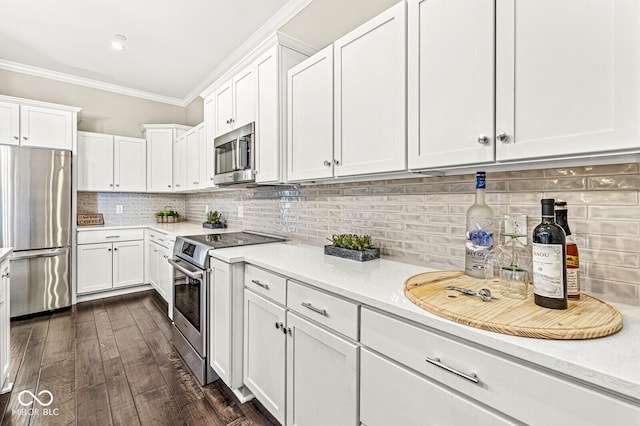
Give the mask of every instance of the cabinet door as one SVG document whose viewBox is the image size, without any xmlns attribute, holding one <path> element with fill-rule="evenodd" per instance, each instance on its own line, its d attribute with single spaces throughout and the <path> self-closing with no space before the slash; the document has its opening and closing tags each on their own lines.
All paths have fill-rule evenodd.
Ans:
<svg viewBox="0 0 640 426">
<path fill-rule="evenodd" d="M 173 129 L 151 129 L 146 131 L 147 149 L 147 192 L 172 192 L 173 166 Z"/>
<path fill-rule="evenodd" d="M 172 266 L 168 263 L 168 259 L 172 256 L 172 250 L 162 247 L 161 247 L 158 253 L 158 291 L 168 304 L 168 314 L 169 318 L 173 319 L 173 270 Z"/>
<path fill-rule="evenodd" d="M 78 190 L 83 191 L 109 192 L 114 190 L 114 149 L 113 136 L 104 134 L 84 132 L 78 132 Z"/>
<path fill-rule="evenodd" d="M 187 182 L 186 163 L 187 153 L 187 133 L 174 141 L 173 148 L 173 179 L 174 191 L 179 191 L 189 189 Z"/>
<path fill-rule="evenodd" d="M 409 169 L 481 163 L 494 161 L 494 79 L 494 0 L 409 0 L 408 7 L 408 164 Z"/>
<path fill-rule="evenodd" d="M 123 287 L 142 284 L 144 281 L 144 242 L 140 240 L 138 241 L 130 241 L 113 243 L 113 287 Z"/>
<path fill-rule="evenodd" d="M 232 129 L 233 103 L 232 84 L 231 80 L 219 88 L 215 93 L 215 135 L 216 137 L 228 132 Z"/>
<path fill-rule="evenodd" d="M 243 373 L 244 383 L 262 404 L 280 423 L 284 425 L 285 415 L 285 347 L 285 309 L 245 289 L 244 296 L 244 342 Z"/>
<path fill-rule="evenodd" d="M 112 288 L 112 278 L 113 274 L 112 259 L 112 243 L 102 243 L 100 244 L 77 245 L 77 271 L 78 275 L 77 284 L 77 293 L 80 294 L 104 290 Z"/>
<path fill-rule="evenodd" d="M 339 162 L 335 169 L 335 175 L 340 176 L 397 171 L 406 169 L 406 5 L 401 2 L 334 42 L 335 80 L 335 159 Z"/>
<path fill-rule="evenodd" d="M 287 425 L 358 425 L 358 346 L 288 311 L 287 316 L 287 328 L 290 332 L 287 343 Z"/>
<path fill-rule="evenodd" d="M 145 261 L 147 265 L 148 275 L 148 280 L 151 285 L 159 292 L 158 285 L 159 269 L 159 248 L 157 244 L 151 241 L 147 241 L 147 251 L 148 255 Z"/>
<path fill-rule="evenodd" d="M 185 142 L 185 159 L 183 163 L 185 179 L 186 185 L 188 189 L 196 189 L 201 187 L 204 183 L 202 176 L 203 166 L 206 165 L 205 151 L 203 148 L 202 127 L 198 126 L 185 134 L 186 139 Z"/>
<path fill-rule="evenodd" d="M 205 187 L 214 187 L 213 179 L 215 172 L 214 142 L 215 134 L 215 108 L 214 95 L 211 95 L 204 100 L 204 127 L 203 134 L 205 150 L 206 151 L 205 158 L 206 163 L 203 182 Z"/>
<path fill-rule="evenodd" d="M 231 334 L 232 310 L 231 289 L 232 285 L 229 268 L 219 265 L 212 268 L 209 296 L 209 312 L 210 316 L 209 321 L 209 353 L 210 365 L 223 381 L 230 387 L 231 371 Z"/>
<path fill-rule="evenodd" d="M 292 181 L 310 179 L 333 177 L 333 46 L 330 45 L 290 70 L 288 74 L 288 122 L 287 179 Z"/>
<path fill-rule="evenodd" d="M 256 77 L 257 93 L 255 100 L 257 109 L 256 136 L 256 183 L 277 182 L 280 178 L 281 163 L 279 107 L 278 54 L 278 46 L 275 46 L 256 60 Z"/>
<path fill-rule="evenodd" d="M 511 422 L 488 410 L 420 375 L 382 357 L 366 349 L 362 349 L 360 369 L 360 421 L 368 426 L 385 426 L 393 424 L 407 426 L 421 426 L 426 424 L 459 426 L 474 425 L 512 425 L 517 423 Z"/>
<path fill-rule="evenodd" d="M 505 134 L 504 142 L 498 140 L 496 148 L 497 161 L 612 151 L 640 147 L 640 43 L 640 2 L 627 0 L 598 1 L 562 0 L 517 0 L 497 2 L 497 55 L 496 132 Z"/>
<path fill-rule="evenodd" d="M 131 192 L 146 192 L 146 141 L 145 139 L 114 136 L 114 183 L 116 191 Z"/>
<path fill-rule="evenodd" d="M 19 104 L 8 102 L 0 102 L 0 144 L 19 145 L 20 141 L 19 114 Z"/>
<path fill-rule="evenodd" d="M 237 74 L 232 80 L 233 104 L 232 128 L 237 128 L 252 122 L 255 120 L 255 103 L 256 99 L 255 84 L 255 76 L 254 67 L 252 66 Z"/>
<path fill-rule="evenodd" d="M 48 148 L 66 150 L 72 150 L 73 144 L 73 113 L 66 111 L 57 110 L 32 106 L 20 105 L 20 112 L 21 144 L 23 146 Z"/>
</svg>

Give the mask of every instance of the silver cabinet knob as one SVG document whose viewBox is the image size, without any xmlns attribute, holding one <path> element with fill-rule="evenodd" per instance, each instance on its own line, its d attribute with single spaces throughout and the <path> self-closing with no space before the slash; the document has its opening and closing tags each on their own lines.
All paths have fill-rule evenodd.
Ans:
<svg viewBox="0 0 640 426">
<path fill-rule="evenodd" d="M 2 275 L 0 278 L 10 278 L 10 274 L 8 271 L 7 273 Z"/>
<path fill-rule="evenodd" d="M 110 187 L 113 187 L 113 184 L 109 184 Z"/>
<path fill-rule="evenodd" d="M 340 164 L 340 161 L 336 159 L 333 159 L 333 164 L 337 166 Z"/>
<path fill-rule="evenodd" d="M 327 167 L 331 166 L 331 162 L 326 160 L 325 160 L 323 164 L 325 164 L 323 165 Z"/>
<path fill-rule="evenodd" d="M 112 250 L 116 251 L 119 249 L 115 248 Z"/>
<path fill-rule="evenodd" d="M 23 136 L 23 140 L 28 140 L 28 137 L 27 136 Z"/>
<path fill-rule="evenodd" d="M 496 137 L 497 140 L 503 143 L 509 143 L 511 140 L 510 136 L 505 133 L 506 132 L 500 132 Z"/>
<path fill-rule="evenodd" d="M 121 185 L 117 184 L 116 183 L 116 187 L 119 187 Z"/>
<path fill-rule="evenodd" d="M 15 140 L 19 140 L 19 137 L 17 136 L 13 136 L 14 141 Z"/>
<path fill-rule="evenodd" d="M 489 143 L 489 139 L 488 137 L 484 135 L 479 135 L 477 139 L 477 142 L 482 145 L 486 145 Z"/>
<path fill-rule="evenodd" d="M 169 188 L 171 188 L 171 185 L 168 185 Z"/>
</svg>

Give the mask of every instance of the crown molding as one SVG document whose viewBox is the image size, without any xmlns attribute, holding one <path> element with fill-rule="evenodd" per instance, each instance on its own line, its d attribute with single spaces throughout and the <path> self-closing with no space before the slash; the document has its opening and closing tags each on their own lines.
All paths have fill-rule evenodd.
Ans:
<svg viewBox="0 0 640 426">
<path fill-rule="evenodd" d="M 183 99 L 165 96 L 112 84 L 53 71 L 0 59 L 0 69 L 31 75 L 44 78 L 78 85 L 120 94 L 144 99 L 182 107 L 187 105 Z"/>
</svg>

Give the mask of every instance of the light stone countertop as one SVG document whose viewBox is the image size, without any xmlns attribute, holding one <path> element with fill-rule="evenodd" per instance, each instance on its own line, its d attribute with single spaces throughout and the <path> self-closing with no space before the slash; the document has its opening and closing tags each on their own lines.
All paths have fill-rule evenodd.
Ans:
<svg viewBox="0 0 640 426">
<path fill-rule="evenodd" d="M 13 251 L 12 248 L 0 248 L 0 262 L 2 261 L 9 256 L 12 252 Z"/>
<path fill-rule="evenodd" d="M 411 275 L 434 270 L 429 268 L 383 259 L 379 259 L 362 263 L 323 255 L 323 248 L 289 242 L 211 250 L 210 256 L 229 263 L 245 261 L 328 291 L 416 322 L 479 345 L 576 379 L 634 399 L 636 403 L 640 402 L 640 307 L 614 304 L 624 316 L 624 328 L 614 335 L 595 339 L 569 341 L 536 339 L 499 334 L 462 325 L 434 315 L 416 306 L 404 296 L 403 283 Z"/>
<path fill-rule="evenodd" d="M 161 223 L 151 222 L 135 225 L 112 225 L 84 227 L 77 227 L 78 232 L 111 229 L 137 229 L 142 228 L 151 229 L 159 232 L 176 236 L 196 235 L 218 233 L 224 233 L 238 231 L 227 228 L 218 228 L 216 229 L 204 228 L 201 223 L 195 222 Z"/>
</svg>

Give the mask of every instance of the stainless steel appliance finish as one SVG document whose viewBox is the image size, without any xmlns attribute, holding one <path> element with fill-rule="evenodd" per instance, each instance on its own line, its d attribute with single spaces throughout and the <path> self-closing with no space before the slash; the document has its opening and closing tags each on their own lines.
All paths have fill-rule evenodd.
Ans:
<svg viewBox="0 0 640 426">
<path fill-rule="evenodd" d="M 251 183 L 255 181 L 255 123 L 250 123 L 233 131 L 215 138 L 214 142 L 215 152 L 215 167 L 214 184 L 221 185 L 228 185 L 245 183 Z"/>
<path fill-rule="evenodd" d="M 7 146 L 0 146 L 0 243 L 2 247 L 13 247 L 14 252 L 11 258 L 12 270 L 10 312 L 13 317 L 66 307 L 71 304 L 70 289 L 71 192 L 71 153 L 67 151 Z"/>
<path fill-rule="evenodd" d="M 208 292 L 210 284 L 209 249 L 216 248 L 284 241 L 284 238 L 270 235 L 247 232 L 232 232 L 226 233 L 177 237 L 174 246 L 173 253 L 174 257 L 168 260 L 173 268 L 173 288 L 174 304 L 173 317 L 174 321 L 173 330 L 173 341 L 175 347 L 200 383 L 204 385 L 219 378 L 210 367 L 207 358 Z"/>
</svg>

